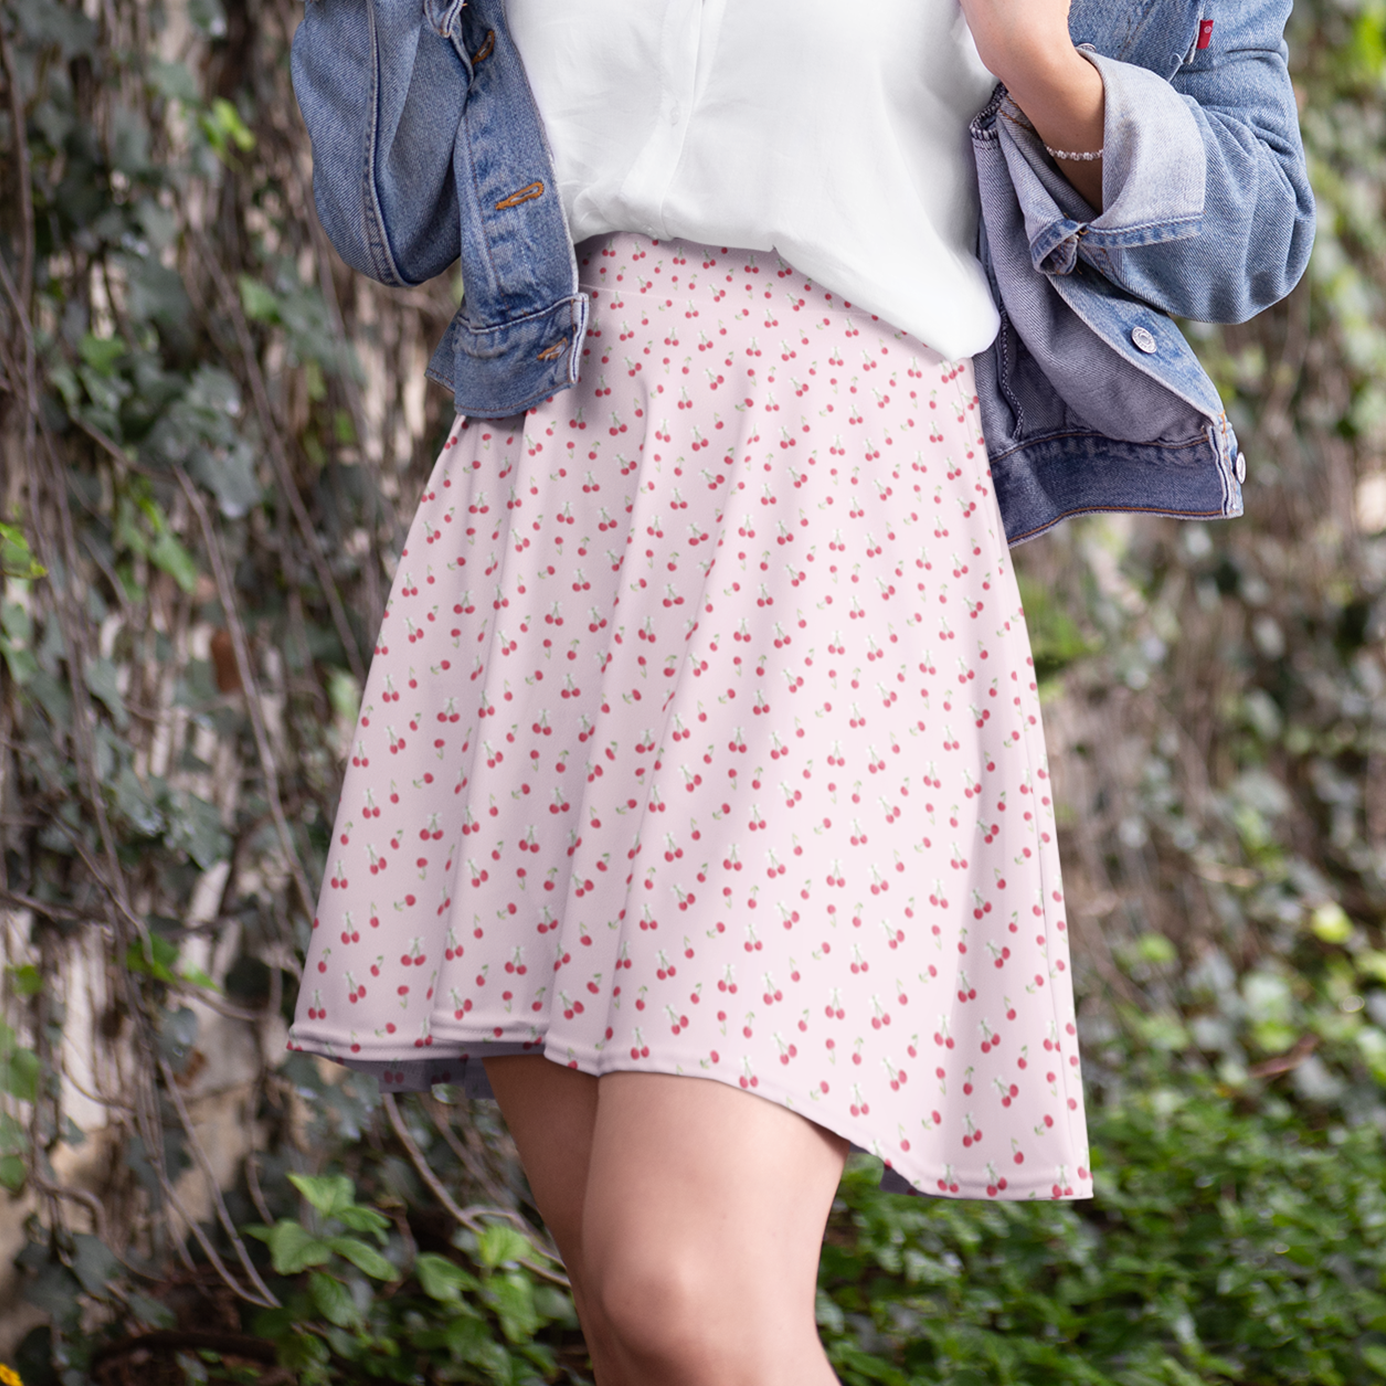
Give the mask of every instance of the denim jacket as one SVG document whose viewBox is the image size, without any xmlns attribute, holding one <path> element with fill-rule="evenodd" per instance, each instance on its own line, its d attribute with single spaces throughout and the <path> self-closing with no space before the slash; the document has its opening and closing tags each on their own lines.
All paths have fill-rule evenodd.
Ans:
<svg viewBox="0 0 1386 1386">
<path fill-rule="evenodd" d="M 1304 272 L 1312 240 L 1313 213 L 1282 36 L 1292 0 L 1073 0 L 1072 36 L 1103 76 L 1106 98 L 1103 212 L 1097 216 L 1051 162 L 1037 136 L 1000 86 L 971 128 L 982 210 L 981 255 L 1001 311 L 1001 333 L 976 362 L 980 409 L 1003 521 L 1012 544 L 1035 536 L 1069 515 L 1106 509 L 1206 518 L 1239 515 L 1245 466 L 1218 394 L 1170 315 L 1207 321 L 1240 322 L 1286 295 Z M 313 142 L 315 202 L 327 233 L 347 263 L 385 284 L 416 285 L 460 261 L 466 298 L 430 363 L 429 376 L 452 389 L 458 412 L 481 418 L 509 417 L 576 383 L 588 311 L 541 121 L 506 23 L 504 0 L 310 0 L 293 45 L 293 84 Z"/>
</svg>

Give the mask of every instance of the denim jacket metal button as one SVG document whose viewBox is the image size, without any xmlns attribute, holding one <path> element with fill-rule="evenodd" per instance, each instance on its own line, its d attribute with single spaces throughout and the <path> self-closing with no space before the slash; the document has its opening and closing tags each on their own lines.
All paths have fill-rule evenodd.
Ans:
<svg viewBox="0 0 1386 1386">
<path fill-rule="evenodd" d="M 1096 216 L 1055 167 L 1001 88 L 971 130 L 983 213 L 980 252 L 1003 317 L 996 344 L 976 359 L 981 414 L 1006 535 L 1014 544 L 1070 515 L 1099 509 L 1205 518 L 1240 513 L 1242 462 L 1218 394 L 1169 315 L 1238 322 L 1283 297 L 1303 273 L 1312 240 L 1313 214 L 1282 37 L 1291 0 L 1074 0 L 1069 26 L 1103 76 L 1106 92 L 1104 211 Z M 513 415 L 576 382 L 587 313 L 545 136 L 500 0 L 310 0 L 293 45 L 293 84 L 313 142 L 315 199 L 324 228 L 347 263 L 386 284 L 418 284 L 460 259 L 465 300 L 430 363 L 429 375 L 452 389 L 459 412 L 488 419 Z"/>
</svg>

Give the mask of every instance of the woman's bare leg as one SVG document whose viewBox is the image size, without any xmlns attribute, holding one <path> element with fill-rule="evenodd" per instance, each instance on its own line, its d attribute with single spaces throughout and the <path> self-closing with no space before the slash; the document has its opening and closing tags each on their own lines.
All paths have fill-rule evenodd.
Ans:
<svg viewBox="0 0 1386 1386">
<path fill-rule="evenodd" d="M 622 1072 L 594 1079 L 535 1056 L 486 1060 L 488 1076 L 523 1161 L 537 1205 L 565 1260 L 600 1386 L 832 1386 L 835 1380 L 818 1340 L 813 1306 L 822 1236 L 849 1144 L 779 1105 L 711 1080 Z"/>
<path fill-rule="evenodd" d="M 779 1105 L 713 1080 L 619 1071 L 600 1077 L 582 1226 L 584 1278 L 618 1347 L 623 1386 L 831 1386 L 836 1381 L 817 1336 L 814 1294 L 823 1233 L 848 1150 L 848 1142 Z"/>
<path fill-rule="evenodd" d="M 572 1284 L 574 1300 L 600 1386 L 632 1386 L 617 1368 L 615 1349 L 596 1300 L 587 1287 L 582 1227 L 591 1143 L 596 1120 L 599 1080 L 536 1055 L 486 1059 L 485 1070 L 524 1166 L 538 1209 L 562 1256 Z"/>
</svg>

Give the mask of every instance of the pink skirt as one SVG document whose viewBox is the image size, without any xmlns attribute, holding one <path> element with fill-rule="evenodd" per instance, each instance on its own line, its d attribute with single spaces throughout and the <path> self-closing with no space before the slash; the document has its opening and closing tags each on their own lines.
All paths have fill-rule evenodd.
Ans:
<svg viewBox="0 0 1386 1386">
<path fill-rule="evenodd" d="M 579 247 L 580 279 L 593 304 L 580 385 L 516 419 L 457 423 L 422 497 L 395 579 L 351 751 L 290 1045 L 375 1073 L 393 1090 L 475 1081 L 481 1057 L 531 1052 L 588 1073 L 648 1071 L 718 1080 L 795 1110 L 872 1152 L 919 1191 L 972 1198 L 1090 1197 L 1091 1188 L 1054 816 L 1029 642 L 979 429 L 971 362 L 953 362 L 808 282 L 773 254 L 707 249 L 622 234 Z"/>
</svg>

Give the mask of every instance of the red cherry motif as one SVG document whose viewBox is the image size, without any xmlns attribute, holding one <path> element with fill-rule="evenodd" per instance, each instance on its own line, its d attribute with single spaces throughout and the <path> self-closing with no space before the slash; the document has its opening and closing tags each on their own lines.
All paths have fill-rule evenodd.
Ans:
<svg viewBox="0 0 1386 1386">
<path fill-rule="evenodd" d="M 301 1002 L 313 1032 L 290 1042 L 387 1059 L 399 1086 L 405 1063 L 441 1067 L 478 1040 L 563 1049 L 568 1066 L 587 1068 L 599 1051 L 619 1064 L 700 1071 L 783 1102 L 878 1148 L 907 1178 L 941 1193 L 1072 1197 L 1088 1190 L 1078 1087 L 1057 1082 L 1077 1066 L 1048 774 L 1037 756 L 1038 701 L 965 364 L 946 363 L 765 255 L 701 253 L 621 235 L 596 248 L 579 271 L 594 300 L 580 383 L 509 426 L 460 421 L 429 480 L 397 572 L 349 759 L 307 971 L 321 992 Z M 934 1055 L 935 1112 L 917 1098 L 920 1044 Z"/>
</svg>

